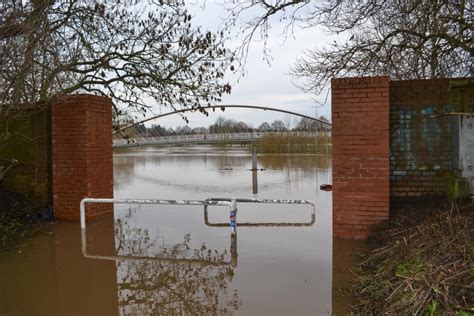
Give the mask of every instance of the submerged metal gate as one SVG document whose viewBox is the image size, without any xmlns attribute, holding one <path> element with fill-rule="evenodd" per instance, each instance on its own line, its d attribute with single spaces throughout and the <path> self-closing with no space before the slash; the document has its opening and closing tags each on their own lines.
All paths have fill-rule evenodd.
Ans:
<svg viewBox="0 0 474 316">
<path fill-rule="evenodd" d="M 157 260 L 165 262 L 182 263 L 195 263 L 209 265 L 219 265 L 228 264 L 233 266 L 237 266 L 237 226 L 248 227 L 305 227 L 314 225 L 315 221 L 315 212 L 316 208 L 314 203 L 308 200 L 295 200 L 261 199 L 214 198 L 203 200 L 172 200 L 150 199 L 123 199 L 101 198 L 84 198 L 80 204 L 81 247 L 83 255 L 87 258 L 117 261 L 122 261 L 132 260 L 136 261 Z M 231 228 L 231 262 L 215 262 L 199 259 L 186 259 L 162 257 L 144 257 L 117 255 L 93 255 L 87 253 L 86 232 L 86 203 L 137 204 L 165 205 L 172 206 L 189 206 L 202 205 L 204 208 L 204 221 L 207 226 L 212 227 L 225 227 L 227 226 Z M 302 205 L 306 204 L 311 206 L 311 217 L 307 222 L 295 223 L 276 222 L 264 223 L 237 223 L 237 203 L 270 204 Z M 223 206 L 229 208 L 229 223 L 209 223 L 208 218 L 208 206 Z"/>
</svg>

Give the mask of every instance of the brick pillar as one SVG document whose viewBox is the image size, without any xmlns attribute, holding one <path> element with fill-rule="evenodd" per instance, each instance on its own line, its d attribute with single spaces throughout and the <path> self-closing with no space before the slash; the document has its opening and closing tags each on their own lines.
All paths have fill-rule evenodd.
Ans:
<svg viewBox="0 0 474 316">
<path fill-rule="evenodd" d="M 98 197 L 109 198 L 113 197 L 112 129 L 112 104 L 110 98 L 82 94 L 65 97 L 52 106 L 52 147 L 53 183 L 53 207 L 55 219 L 79 220 L 79 205 L 82 198 L 87 197 Z M 95 218 L 112 213 L 113 209 L 110 204 L 87 205 L 87 219 Z"/>
<path fill-rule="evenodd" d="M 354 238 L 367 238 L 374 226 L 389 217 L 389 77 L 366 77 L 364 78 L 351 78 L 333 79 L 331 83 L 332 91 L 332 106 L 333 168 L 333 237 Z"/>
</svg>

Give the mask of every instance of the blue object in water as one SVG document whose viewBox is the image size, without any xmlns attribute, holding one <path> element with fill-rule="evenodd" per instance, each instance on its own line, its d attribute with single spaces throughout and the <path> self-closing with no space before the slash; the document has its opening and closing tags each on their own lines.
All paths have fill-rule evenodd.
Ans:
<svg viewBox="0 0 474 316">
<path fill-rule="evenodd" d="M 40 217 L 41 221 L 45 221 L 50 222 L 54 220 L 53 212 L 51 207 L 49 206 L 48 206 L 39 210 L 39 219 Z"/>
</svg>

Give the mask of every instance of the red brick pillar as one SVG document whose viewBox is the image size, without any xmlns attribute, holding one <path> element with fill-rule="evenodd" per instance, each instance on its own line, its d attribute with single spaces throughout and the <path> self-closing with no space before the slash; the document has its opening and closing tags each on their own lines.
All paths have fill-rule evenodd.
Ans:
<svg viewBox="0 0 474 316">
<path fill-rule="evenodd" d="M 390 155 L 389 146 L 389 77 L 366 77 L 364 78 L 351 78 L 333 79 L 331 83 L 332 91 L 332 106 L 333 168 L 333 237 L 354 238 L 367 238 L 374 226 L 389 217 L 389 159 Z"/>
<path fill-rule="evenodd" d="M 65 97 L 52 106 L 52 141 L 53 187 L 53 207 L 55 219 L 79 220 L 79 205 L 82 198 L 87 197 L 113 198 L 112 129 L 112 104 L 110 98 L 82 94 Z M 95 218 L 112 213 L 113 209 L 110 204 L 87 205 L 87 219 Z"/>
</svg>

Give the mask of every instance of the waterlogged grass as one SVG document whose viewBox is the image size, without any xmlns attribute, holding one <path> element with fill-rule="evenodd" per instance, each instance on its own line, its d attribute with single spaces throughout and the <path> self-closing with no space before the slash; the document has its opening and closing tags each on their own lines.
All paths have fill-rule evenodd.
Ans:
<svg viewBox="0 0 474 316">
<path fill-rule="evenodd" d="M 259 153 L 292 153 L 323 154 L 331 154 L 331 137 L 321 135 L 314 137 L 296 136 L 268 135 L 263 138 L 259 143 Z"/>
</svg>

